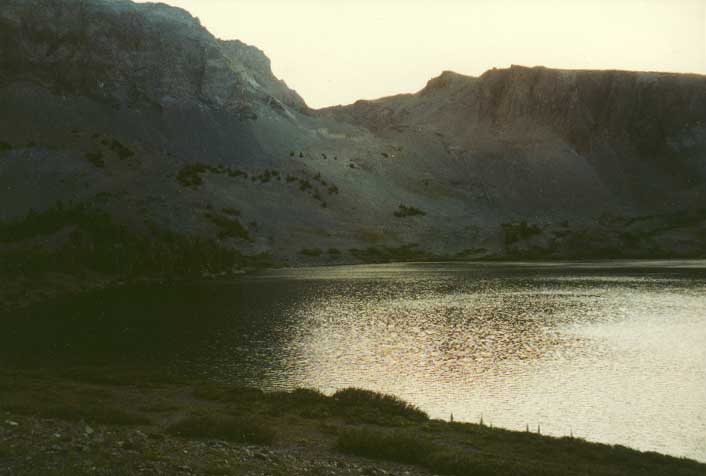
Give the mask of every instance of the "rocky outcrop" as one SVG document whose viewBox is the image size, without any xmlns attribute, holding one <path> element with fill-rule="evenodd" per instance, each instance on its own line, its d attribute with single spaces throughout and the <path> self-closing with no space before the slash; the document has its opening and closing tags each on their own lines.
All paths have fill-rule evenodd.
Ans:
<svg viewBox="0 0 706 476">
<path fill-rule="evenodd" d="M 514 66 L 508 69 L 494 69 L 475 79 L 447 71 L 431 81 L 417 95 L 407 95 L 374 101 L 361 101 L 351 106 L 335 108 L 325 111 L 337 118 L 361 125 L 377 133 L 399 133 L 415 127 L 433 130 L 453 142 L 455 154 L 510 155 L 517 146 L 526 150 L 551 143 L 567 146 L 567 153 L 583 157 L 610 191 L 625 204 L 645 209 L 663 206 L 671 208 L 706 202 L 706 76 L 615 71 L 574 71 Z"/>
<path fill-rule="evenodd" d="M 291 108 L 301 112 L 306 112 L 308 108 L 305 102 L 298 93 L 287 86 L 285 82 L 276 78 L 272 72 L 270 60 L 262 51 L 255 47 L 244 43 L 238 40 L 233 40 L 229 41 L 221 41 L 220 45 L 225 56 L 235 63 L 242 65 L 244 74 L 248 75 L 263 89 L 269 92 L 273 98 Z"/>
<path fill-rule="evenodd" d="M 43 85 L 58 95 L 83 96 L 110 104 L 116 108 L 160 108 L 174 101 L 197 101 L 209 106 L 239 111 L 251 107 L 254 100 L 275 98 L 299 109 L 306 107 L 302 99 L 273 76 L 269 67 L 269 60 L 259 50 L 239 42 L 222 42 L 216 39 L 188 12 L 162 4 L 135 4 L 127 0 L 76 2 L 49 0 L 8 0 L 0 12 L 0 81 L 5 85 L 22 81 Z"/>
</svg>

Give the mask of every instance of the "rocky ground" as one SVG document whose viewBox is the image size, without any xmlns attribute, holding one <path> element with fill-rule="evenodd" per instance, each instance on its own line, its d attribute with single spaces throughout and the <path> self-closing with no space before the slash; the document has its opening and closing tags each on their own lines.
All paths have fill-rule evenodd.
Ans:
<svg viewBox="0 0 706 476">
<path fill-rule="evenodd" d="M 221 475 L 258 475 L 377 476 L 392 475 L 409 476 L 430 473 L 408 465 L 371 461 L 330 451 L 314 450 L 301 446 L 281 447 L 275 448 L 235 443 L 218 440 L 195 440 L 167 437 L 158 432 L 145 432 L 140 429 L 36 418 L 6 413 L 0 425 L 0 474 L 9 476 L 38 475 L 76 476 L 81 475 L 162 475 L 166 476 Z"/>
</svg>

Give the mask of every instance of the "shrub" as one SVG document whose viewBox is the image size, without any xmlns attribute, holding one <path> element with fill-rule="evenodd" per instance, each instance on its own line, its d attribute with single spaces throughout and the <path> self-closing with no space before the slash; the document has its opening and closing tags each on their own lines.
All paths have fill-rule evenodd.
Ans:
<svg viewBox="0 0 706 476">
<path fill-rule="evenodd" d="M 2 152 L 9 151 L 13 149 L 12 145 L 6 142 L 2 141 L 0 141 L 0 152 Z"/>
<path fill-rule="evenodd" d="M 222 209 L 222 212 L 228 215 L 233 216 L 240 216 L 240 211 L 234 208 L 228 207 Z"/>
<path fill-rule="evenodd" d="M 411 206 L 407 206 L 403 204 L 400 204 L 398 210 L 394 212 L 394 216 L 400 218 L 404 218 L 414 216 L 423 216 L 427 214 L 419 209 L 415 207 Z"/>
<path fill-rule="evenodd" d="M 336 248 L 329 248 L 328 250 L 328 254 L 331 255 L 339 255 L 342 253 Z"/>
<path fill-rule="evenodd" d="M 300 251 L 301 255 L 312 257 L 316 257 L 320 256 L 323 252 L 320 248 L 305 248 Z"/>
<path fill-rule="evenodd" d="M 410 433 L 398 432 L 391 433 L 361 428 L 351 428 L 340 431 L 337 443 L 337 450 L 365 457 L 376 458 L 411 464 L 420 464 L 433 452 L 433 446 Z"/>
<path fill-rule="evenodd" d="M 501 474 L 518 474 L 516 470 L 511 463 L 505 463 L 496 460 L 486 455 L 482 457 L 475 456 L 467 452 L 451 449 L 439 449 L 427 455 L 421 463 L 435 473 L 456 476 L 464 476 L 468 475 L 479 476 L 495 476 Z M 552 474 L 550 471 L 544 474 Z"/>
<path fill-rule="evenodd" d="M 502 224 L 506 246 L 542 233 L 541 227 L 533 224 L 528 224 L 525 220 L 519 223 L 509 224 Z"/>
<path fill-rule="evenodd" d="M 337 442 L 337 449 L 355 455 L 423 466 L 436 474 L 443 474 L 455 476 L 493 476 L 503 474 L 527 474 L 510 461 L 505 462 L 488 455 L 478 456 L 460 449 L 442 447 L 411 433 L 402 431 L 388 432 L 364 428 L 344 429 L 339 435 Z M 557 474 L 551 471 L 533 471 L 529 474 Z"/>
<path fill-rule="evenodd" d="M 227 171 L 227 176 L 235 178 L 243 176 L 246 180 L 248 178 L 248 174 L 245 172 L 238 169 L 234 169 L 228 168 Z"/>
<path fill-rule="evenodd" d="M 118 155 L 120 159 L 125 159 L 134 155 L 134 152 L 115 139 L 113 139 L 109 146 L 112 151 Z"/>
<path fill-rule="evenodd" d="M 187 417 L 170 426 L 167 431 L 171 434 L 189 438 L 204 438 L 221 439 L 235 442 L 268 445 L 274 441 L 275 431 L 267 425 L 255 418 L 243 418 L 221 415 L 208 415 L 206 416 L 193 416 Z"/>
<path fill-rule="evenodd" d="M 339 405 L 350 407 L 373 409 L 385 415 L 394 415 L 413 420 L 417 420 L 421 421 L 428 420 L 428 415 L 423 411 L 417 407 L 395 396 L 372 391 L 358 388 L 345 388 L 334 393 L 333 398 Z"/>
<path fill-rule="evenodd" d="M 85 154 L 85 159 L 87 160 L 95 166 L 101 168 L 105 167 L 105 161 L 103 160 L 103 156 L 102 152 L 98 151 L 96 152 L 89 152 Z"/>
<path fill-rule="evenodd" d="M 330 185 L 327 190 L 329 194 L 330 195 L 339 193 L 339 190 L 337 186 L 333 185 Z"/>
<path fill-rule="evenodd" d="M 204 182 L 200 175 L 209 170 L 206 165 L 199 163 L 190 163 L 184 165 L 179 171 L 176 178 L 181 185 L 187 187 L 198 187 Z"/>
<path fill-rule="evenodd" d="M 217 236 L 221 239 L 235 238 L 247 241 L 253 241 L 247 229 L 241 224 L 237 218 L 229 218 L 213 213 L 207 213 L 206 217 L 220 229 Z"/>
</svg>

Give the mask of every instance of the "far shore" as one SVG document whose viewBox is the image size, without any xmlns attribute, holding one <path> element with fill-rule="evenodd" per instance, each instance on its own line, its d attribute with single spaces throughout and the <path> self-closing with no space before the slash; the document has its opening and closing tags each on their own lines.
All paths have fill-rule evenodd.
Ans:
<svg viewBox="0 0 706 476">
<path fill-rule="evenodd" d="M 491 266 L 537 266 L 549 268 L 570 267 L 580 269 L 595 269 L 619 267 L 632 268 L 675 268 L 706 269 L 706 258 L 610 258 L 553 260 L 544 258 L 488 257 L 474 260 L 448 260 L 392 261 L 362 263 L 358 261 L 315 262 L 299 261 L 273 267 L 252 267 L 198 276 L 182 276 L 170 277 L 154 275 L 138 276 L 124 276 L 93 272 L 73 273 L 43 272 L 14 275 L 4 275 L 0 273 L 0 315 L 10 313 L 37 304 L 61 298 L 77 297 L 94 291 L 143 284 L 192 283 L 225 282 L 268 271 L 330 268 L 335 267 L 375 265 L 390 265 L 473 264 Z"/>
</svg>

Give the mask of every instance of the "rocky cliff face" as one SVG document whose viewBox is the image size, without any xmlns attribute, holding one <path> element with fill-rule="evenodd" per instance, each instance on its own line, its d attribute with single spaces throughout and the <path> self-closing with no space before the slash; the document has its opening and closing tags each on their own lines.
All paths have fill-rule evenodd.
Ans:
<svg viewBox="0 0 706 476">
<path fill-rule="evenodd" d="M 600 182 L 594 190 L 604 189 L 624 205 L 648 211 L 658 207 L 687 207 L 695 203 L 705 203 L 706 158 L 706 77 L 693 75 L 607 71 L 566 71 L 514 66 L 508 69 L 488 71 L 478 79 L 447 72 L 432 80 L 419 94 L 371 102 L 361 101 L 352 106 L 328 110 L 335 117 L 361 125 L 381 134 L 402 134 L 410 128 L 431 130 L 452 143 L 449 151 L 466 161 L 477 155 L 511 155 L 516 152 L 528 155 L 534 149 L 552 144 L 565 149 L 563 154 L 585 162 Z"/>
<path fill-rule="evenodd" d="M 124 1 L 101 1 L 77 2 L 49 0 L 39 1 L 10 0 L 4 4 L 0 17 L 0 33 L 3 43 L 0 59 L 2 81 L 6 84 L 23 80 L 41 85 L 58 95 L 81 96 L 109 104 L 116 108 L 161 108 L 175 101 L 199 101 L 205 105 L 238 111 L 250 108 L 254 97 L 266 98 L 271 92 L 298 108 L 305 109 L 305 102 L 272 75 L 267 57 L 257 49 L 239 42 L 219 42 L 186 11 L 163 4 L 139 5 Z"/>
<path fill-rule="evenodd" d="M 269 60 L 260 50 L 239 41 L 218 41 L 186 11 L 159 4 L 135 4 L 126 0 L 6 0 L 0 9 L 0 196 L 0 220 L 20 220 L 32 210 L 56 210 L 57 203 L 89 205 L 110 214 L 116 222 L 145 235 L 156 229 L 212 241 L 249 255 L 268 253 L 278 260 L 330 262 L 506 256 L 700 256 L 706 253 L 706 77 L 650 73 L 567 71 L 518 67 L 489 71 L 477 79 L 447 72 L 432 80 L 421 92 L 312 112 L 301 97 L 272 74 Z M 58 226 L 39 234 L 55 245 L 64 231 Z"/>
</svg>

